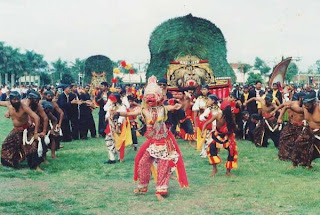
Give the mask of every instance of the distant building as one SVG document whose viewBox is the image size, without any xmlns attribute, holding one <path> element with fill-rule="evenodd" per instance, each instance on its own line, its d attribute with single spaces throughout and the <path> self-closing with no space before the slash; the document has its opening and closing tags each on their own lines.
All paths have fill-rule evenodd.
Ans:
<svg viewBox="0 0 320 215">
<path fill-rule="evenodd" d="M 114 77 L 117 78 L 121 78 L 123 83 L 127 83 L 131 84 L 135 83 L 137 84 L 142 83 L 146 83 L 146 73 L 129 74 L 125 74 L 121 73 L 119 74 L 114 74 Z"/>
<path fill-rule="evenodd" d="M 292 83 L 297 84 L 310 85 L 314 85 L 319 86 L 320 84 L 320 74 L 301 74 L 294 76 L 292 79 Z"/>
<path fill-rule="evenodd" d="M 244 73 L 243 66 L 243 64 L 234 63 L 230 63 L 230 65 L 232 68 L 235 74 L 236 78 L 236 82 L 240 84 L 244 84 L 246 81 L 248 77 L 248 73 Z"/>
<path fill-rule="evenodd" d="M 261 70 L 251 69 L 245 73 L 244 74 L 243 65 L 245 64 L 231 63 L 230 64 L 235 74 L 236 78 L 236 83 L 241 84 L 245 84 L 248 78 L 250 73 L 259 74 L 261 74 Z M 264 83 L 267 83 L 269 79 L 268 75 L 262 75 L 262 76 Z"/>
<path fill-rule="evenodd" d="M 19 78 L 19 83 L 24 84 L 40 85 L 40 76 L 36 76 L 26 75 Z"/>
</svg>

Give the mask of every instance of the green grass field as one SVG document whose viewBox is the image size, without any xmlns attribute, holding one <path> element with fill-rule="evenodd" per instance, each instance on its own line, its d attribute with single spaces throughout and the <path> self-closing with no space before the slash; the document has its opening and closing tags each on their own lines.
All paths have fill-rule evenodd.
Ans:
<svg viewBox="0 0 320 215">
<path fill-rule="evenodd" d="M 317 160 L 312 171 L 302 168 L 290 169 L 291 163 L 277 160 L 277 151 L 271 143 L 269 148 L 256 148 L 253 144 L 244 141 L 238 142 L 239 156 L 239 168 L 232 172 L 237 176 L 229 178 L 224 175 L 225 171 L 224 165 L 220 164 L 218 174 L 214 179 L 210 178 L 211 168 L 208 163 L 207 159 L 200 158 L 199 153 L 180 140 L 178 142 L 183 154 L 190 186 L 190 190 L 181 190 L 177 181 L 170 181 L 170 196 L 164 202 L 157 202 L 154 193 L 154 181 L 151 181 L 148 194 L 141 196 L 134 196 L 133 189 L 137 186 L 133 180 L 133 165 L 135 153 L 131 147 L 126 149 L 125 162 L 114 165 L 107 165 L 102 163 L 107 159 L 107 150 L 103 139 L 92 139 L 85 141 L 77 141 L 70 143 L 62 143 L 66 147 L 57 152 L 59 160 L 49 160 L 50 164 L 41 166 L 45 171 L 41 173 L 29 170 L 26 163 L 22 163 L 19 170 L 10 169 L 0 166 L 0 214 L 155 214 L 320 214 L 320 164 Z M 5 109 L 0 108 L 0 137 L 1 143 L 12 128 L 11 121 L 3 117 Z M 227 154 L 225 150 L 221 156 L 225 162 Z M 139 138 L 139 144 L 143 143 L 144 138 Z"/>
</svg>

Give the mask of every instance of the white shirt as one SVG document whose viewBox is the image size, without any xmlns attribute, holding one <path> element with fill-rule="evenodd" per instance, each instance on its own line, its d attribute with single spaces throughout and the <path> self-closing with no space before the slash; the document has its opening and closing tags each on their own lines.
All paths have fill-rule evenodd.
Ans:
<svg viewBox="0 0 320 215">
<path fill-rule="evenodd" d="M 192 111 L 199 111 L 201 109 L 205 109 L 207 104 L 206 105 L 206 100 L 201 97 L 199 98 L 197 98 L 192 108 Z"/>
</svg>

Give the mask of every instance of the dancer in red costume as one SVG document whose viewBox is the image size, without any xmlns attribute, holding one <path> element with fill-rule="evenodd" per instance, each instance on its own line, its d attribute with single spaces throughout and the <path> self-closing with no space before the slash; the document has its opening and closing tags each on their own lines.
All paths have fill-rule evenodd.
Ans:
<svg viewBox="0 0 320 215">
<path fill-rule="evenodd" d="M 172 110 L 181 108 L 180 104 L 165 106 L 161 104 L 162 96 L 162 92 L 156 81 L 156 77 L 153 76 L 148 79 L 148 84 L 145 89 L 144 98 L 144 103 L 143 107 L 133 112 L 117 112 L 122 116 L 132 116 L 141 114 L 144 118 L 147 126 L 147 131 L 145 135 L 147 141 L 142 145 L 137 154 L 135 159 L 134 174 L 134 179 L 135 181 L 139 180 L 138 188 L 134 190 L 134 194 L 142 194 L 147 192 L 153 163 L 156 162 L 157 164 L 156 181 L 156 197 L 160 200 L 162 200 L 164 196 L 167 196 L 170 176 L 175 167 L 177 169 L 178 179 L 181 187 L 188 187 L 188 183 L 183 160 L 182 155 L 173 135 L 166 127 L 165 123 L 167 116 L 167 112 Z"/>
</svg>

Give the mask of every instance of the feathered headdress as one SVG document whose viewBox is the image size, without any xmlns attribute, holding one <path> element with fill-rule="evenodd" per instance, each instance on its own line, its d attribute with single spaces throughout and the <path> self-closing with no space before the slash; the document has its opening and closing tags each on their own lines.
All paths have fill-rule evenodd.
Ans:
<svg viewBox="0 0 320 215">
<path fill-rule="evenodd" d="M 157 101 L 160 101 L 162 98 L 162 90 L 158 84 L 157 83 L 157 78 L 154 76 L 152 76 L 148 79 L 148 83 L 145 89 L 144 93 L 144 97 L 149 94 L 154 94 L 156 97 Z"/>
</svg>

